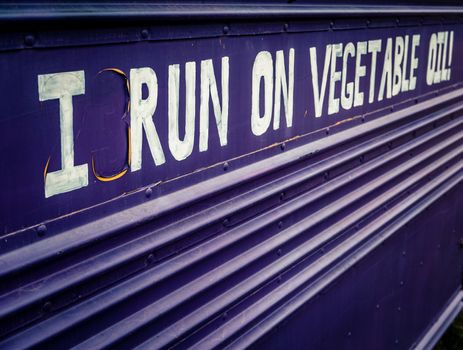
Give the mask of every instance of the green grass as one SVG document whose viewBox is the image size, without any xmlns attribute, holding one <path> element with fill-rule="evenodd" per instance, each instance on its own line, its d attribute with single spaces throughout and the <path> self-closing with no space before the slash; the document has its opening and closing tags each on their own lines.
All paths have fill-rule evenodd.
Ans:
<svg viewBox="0 0 463 350">
<path fill-rule="evenodd" d="M 444 334 L 435 347 L 434 350 L 459 350 L 463 349 L 463 312 L 461 312 L 454 321 L 449 328 Z"/>
</svg>

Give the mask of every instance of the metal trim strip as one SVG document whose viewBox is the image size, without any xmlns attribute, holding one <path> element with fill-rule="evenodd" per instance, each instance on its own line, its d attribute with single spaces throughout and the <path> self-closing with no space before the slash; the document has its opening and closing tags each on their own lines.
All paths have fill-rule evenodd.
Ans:
<svg viewBox="0 0 463 350">
<path fill-rule="evenodd" d="M 458 15 L 463 13 L 463 9 L 458 6 L 406 5 L 372 5 L 358 4 L 354 5 L 340 4 L 297 4 L 229 3 L 216 4 L 212 3 L 185 3 L 161 4 L 140 2 L 136 3 L 119 2 L 115 3 L 100 2 L 88 3 L 39 3 L 13 4 L 4 4 L 0 6 L 0 22 L 30 22 L 39 21 L 43 22 L 70 21 L 113 21 L 124 22 L 138 20 L 150 20 L 176 22 L 183 21 L 202 21 L 248 19 L 269 19 L 319 17 L 353 17 L 370 16 L 374 17 L 408 15 Z"/>
<path fill-rule="evenodd" d="M 453 321 L 457 317 L 459 313 L 463 308 L 463 291 L 459 291 L 453 298 L 434 323 L 430 327 L 418 343 L 413 348 L 418 350 L 427 349 L 425 350 L 433 349 L 437 342 Z"/>
</svg>

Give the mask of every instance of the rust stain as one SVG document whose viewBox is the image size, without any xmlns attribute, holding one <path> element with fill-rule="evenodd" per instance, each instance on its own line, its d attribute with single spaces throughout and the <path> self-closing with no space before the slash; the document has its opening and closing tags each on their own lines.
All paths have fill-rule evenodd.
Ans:
<svg viewBox="0 0 463 350">
<path fill-rule="evenodd" d="M 352 117 L 339 121 L 332 125 L 330 126 L 335 126 L 351 121 L 358 118 L 360 116 L 355 116 L 357 117 Z"/>
<path fill-rule="evenodd" d="M 129 168 L 125 168 L 118 173 L 114 175 L 108 176 L 103 176 L 98 174 L 95 169 L 95 164 L 93 156 L 92 158 L 92 170 L 94 175 L 99 181 L 104 182 L 110 182 L 118 179 L 122 177 L 127 173 L 128 169 Z"/>
<path fill-rule="evenodd" d="M 51 157 L 52 156 L 49 156 L 45 165 L 45 167 L 43 173 L 44 182 L 46 182 L 46 179 L 49 165 Z"/>
</svg>

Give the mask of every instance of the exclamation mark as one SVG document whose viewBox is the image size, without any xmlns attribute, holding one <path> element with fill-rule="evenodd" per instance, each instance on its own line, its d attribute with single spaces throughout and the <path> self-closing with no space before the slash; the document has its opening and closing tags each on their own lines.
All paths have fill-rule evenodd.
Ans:
<svg viewBox="0 0 463 350">
<path fill-rule="evenodd" d="M 451 72 L 451 67 L 452 59 L 453 47 L 454 33 L 452 30 L 450 33 L 449 49 L 448 64 L 449 68 L 447 74 L 448 75 L 447 80 L 450 80 Z"/>
<path fill-rule="evenodd" d="M 445 81 L 448 80 L 448 69 L 446 68 L 447 66 L 447 57 L 448 45 L 449 33 L 450 32 L 446 31 L 444 33 L 444 39 L 442 53 L 443 51 L 442 66 L 441 81 Z"/>
</svg>

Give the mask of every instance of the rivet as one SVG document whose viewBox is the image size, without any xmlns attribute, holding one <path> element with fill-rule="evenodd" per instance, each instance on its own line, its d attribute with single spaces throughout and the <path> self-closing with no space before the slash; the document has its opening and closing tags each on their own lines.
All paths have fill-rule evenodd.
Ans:
<svg viewBox="0 0 463 350">
<path fill-rule="evenodd" d="M 396 24 L 399 25 L 400 24 L 400 20 L 398 17 L 396 20 Z"/>
<path fill-rule="evenodd" d="M 378 304 L 376 304 L 376 309 L 380 309 L 380 305 Z"/>
<path fill-rule="evenodd" d="M 149 36 L 149 31 L 147 29 L 143 29 L 141 32 L 141 36 L 143 39 L 147 39 Z"/>
<path fill-rule="evenodd" d="M 224 312 L 222 316 L 222 319 L 225 320 L 228 316 L 227 312 Z"/>
<path fill-rule="evenodd" d="M 280 200 L 284 200 L 285 193 L 283 192 L 281 193 L 280 194 Z"/>
<path fill-rule="evenodd" d="M 371 23 L 371 21 L 370 20 L 366 20 L 366 24 L 368 27 Z"/>
<path fill-rule="evenodd" d="M 350 337 L 352 334 L 350 331 L 347 333 L 347 337 Z"/>
<path fill-rule="evenodd" d="M 330 128 L 326 128 L 325 131 L 326 135 L 330 134 Z"/>
<path fill-rule="evenodd" d="M 149 254 L 146 260 L 146 262 L 148 265 L 153 263 L 154 261 L 154 256 L 153 254 Z"/>
<path fill-rule="evenodd" d="M 226 171 L 228 170 L 229 166 L 228 162 L 225 162 L 223 165 L 223 170 Z"/>
<path fill-rule="evenodd" d="M 283 151 L 284 151 L 286 147 L 285 143 L 283 143 L 280 145 L 280 149 Z"/>
<path fill-rule="evenodd" d="M 334 27 L 334 23 L 332 20 L 329 25 L 330 25 L 330 28 L 333 28 Z"/>
<path fill-rule="evenodd" d="M 147 198 L 151 197 L 152 193 L 152 189 L 151 188 L 147 188 L 145 191 L 145 195 Z"/>
<path fill-rule="evenodd" d="M 284 31 L 288 31 L 289 27 L 289 25 L 290 24 L 286 23 L 284 25 Z"/>
<path fill-rule="evenodd" d="M 32 35 L 26 35 L 24 39 L 24 41 L 25 45 L 29 46 L 33 46 L 35 42 L 35 37 Z"/>
<path fill-rule="evenodd" d="M 282 228 L 283 224 L 283 222 L 281 221 L 278 222 L 278 227 L 281 228 Z"/>
<path fill-rule="evenodd" d="M 229 224 L 229 219 L 227 218 L 225 218 L 222 223 L 224 227 L 225 226 L 228 226 Z"/>
<path fill-rule="evenodd" d="M 223 32 L 224 34 L 228 34 L 229 32 L 229 27 L 228 26 L 224 26 L 223 28 Z"/>
<path fill-rule="evenodd" d="M 43 306 L 43 310 L 44 312 L 48 312 L 51 311 L 52 307 L 52 303 L 48 301 L 46 302 L 45 302 Z"/>
<path fill-rule="evenodd" d="M 402 251 L 402 255 L 405 256 L 406 255 L 406 251 Z"/>
<path fill-rule="evenodd" d="M 38 226 L 37 231 L 37 232 L 40 237 L 44 236 L 47 230 L 47 229 L 46 225 L 42 224 Z"/>
<path fill-rule="evenodd" d="M 280 249 L 278 249 L 277 254 L 279 256 L 283 255 L 282 254 L 282 250 Z"/>
<path fill-rule="evenodd" d="M 400 285 L 403 286 L 404 285 L 404 281 L 400 281 Z"/>
<path fill-rule="evenodd" d="M 400 305 L 397 309 L 398 312 L 401 312 L 401 308 Z"/>
</svg>

